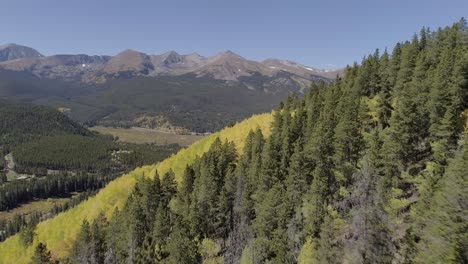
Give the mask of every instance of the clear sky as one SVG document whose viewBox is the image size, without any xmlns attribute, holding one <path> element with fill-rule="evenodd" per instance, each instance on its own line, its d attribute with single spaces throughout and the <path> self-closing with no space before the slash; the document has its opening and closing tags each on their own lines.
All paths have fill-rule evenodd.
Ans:
<svg viewBox="0 0 468 264">
<path fill-rule="evenodd" d="M 262 60 L 271 57 L 293 60 L 303 64 L 320 68 L 334 68 L 360 61 L 362 57 L 378 48 L 392 47 L 396 42 L 409 39 L 425 25 L 433 29 L 449 25 L 468 15 L 468 0 L 341 0 L 267 1 L 245 0 L 170 0 L 166 1 L 146 0 L 121 1 L 117 0 L 0 0 L 0 44 L 15 43 L 33 47 L 45 55 L 60 54 L 85 54 L 112 55 L 129 48 L 152 54 L 173 50 L 182 53 L 196 52 L 208 56 L 224 50 L 231 50 L 249 59 Z"/>
</svg>

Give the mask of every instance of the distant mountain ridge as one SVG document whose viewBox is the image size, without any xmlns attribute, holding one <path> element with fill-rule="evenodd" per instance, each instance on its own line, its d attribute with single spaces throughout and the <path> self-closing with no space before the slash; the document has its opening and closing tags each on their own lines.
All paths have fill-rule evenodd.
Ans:
<svg viewBox="0 0 468 264">
<path fill-rule="evenodd" d="M 291 93 L 301 94 L 312 82 L 323 81 L 328 84 L 342 71 L 330 71 L 320 70 L 287 60 L 269 59 L 260 62 L 247 59 L 229 50 L 207 57 L 195 53 L 182 55 L 173 50 L 156 56 L 129 49 L 121 52 L 114 56 L 93 56 L 84 54 L 44 56 L 33 49 L 13 44 L 0 47 L 0 98 L 48 106 L 66 111 L 64 113 L 75 121 L 89 125 L 122 126 L 127 127 L 132 126 L 158 128 L 163 124 L 168 124 L 174 128 L 202 133 L 216 131 L 229 124 L 243 119 L 253 114 L 269 111 Z"/>
<path fill-rule="evenodd" d="M 229 82 L 240 82 L 248 86 L 255 86 L 254 88 L 268 91 L 271 83 L 283 83 L 284 85 L 302 89 L 309 86 L 311 82 L 321 79 L 326 80 L 334 79 L 337 75 L 342 74 L 342 70 L 321 70 L 299 64 L 291 61 L 276 59 L 270 59 L 260 62 L 247 59 L 231 51 L 225 51 L 209 57 L 205 57 L 195 53 L 182 55 L 172 51 L 157 55 L 151 55 L 128 49 L 114 56 L 93 56 L 81 54 L 77 55 L 58 55 L 44 56 L 34 49 L 14 44 L 0 46 L 0 69 L 15 71 L 23 71 L 30 72 L 39 77 L 44 78 L 60 79 L 76 81 L 87 83 L 103 83 L 116 78 L 131 78 L 137 76 L 157 77 L 162 76 L 174 76 L 192 74 L 198 77 L 208 77 Z M 259 76 L 269 80 L 263 83 L 258 82 Z M 257 80 L 254 85 L 249 76 Z"/>
</svg>

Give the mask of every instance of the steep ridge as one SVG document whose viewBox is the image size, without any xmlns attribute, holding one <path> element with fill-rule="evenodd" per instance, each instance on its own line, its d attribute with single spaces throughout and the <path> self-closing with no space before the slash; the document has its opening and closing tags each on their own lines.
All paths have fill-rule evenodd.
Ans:
<svg viewBox="0 0 468 264">
<path fill-rule="evenodd" d="M 66 212 L 62 213 L 55 217 L 38 224 L 36 231 L 36 236 L 32 245 L 27 248 L 21 244 L 18 234 L 12 237 L 0 244 L 0 264 L 9 264 L 13 259 L 17 263 L 28 263 L 33 253 L 35 246 L 40 242 L 46 243 L 53 256 L 60 257 L 66 256 L 70 249 L 80 228 L 82 221 L 85 220 L 91 221 L 97 217 L 101 211 L 110 219 L 115 209 L 123 207 L 134 186 L 137 177 L 142 175 L 152 177 L 156 174 L 156 170 L 160 176 L 172 168 L 176 176 L 176 180 L 179 181 L 184 169 L 187 164 L 191 164 L 196 157 L 201 155 L 206 152 L 217 137 L 224 141 L 225 140 L 234 141 L 239 152 L 243 147 L 244 141 L 249 131 L 260 128 L 266 137 L 270 134 L 270 125 L 272 121 L 272 114 L 262 114 L 256 115 L 229 128 L 226 128 L 199 141 L 162 162 L 155 165 L 139 168 L 117 179 L 110 183 L 95 196 Z"/>
</svg>

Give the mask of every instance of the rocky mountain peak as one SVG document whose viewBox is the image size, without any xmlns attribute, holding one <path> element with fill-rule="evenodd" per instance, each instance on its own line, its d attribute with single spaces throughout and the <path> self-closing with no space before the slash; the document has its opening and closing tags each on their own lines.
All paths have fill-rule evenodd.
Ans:
<svg viewBox="0 0 468 264">
<path fill-rule="evenodd" d="M 181 62 L 183 60 L 183 56 L 174 51 L 171 51 L 164 54 L 165 58 L 163 62 L 165 65 L 169 65 L 175 63 Z"/>
<path fill-rule="evenodd" d="M 16 44 L 10 43 L 11 44 L 1 45 L 0 48 L 0 62 L 7 61 L 24 58 L 38 58 L 43 57 L 43 55 L 34 49 Z"/>
</svg>

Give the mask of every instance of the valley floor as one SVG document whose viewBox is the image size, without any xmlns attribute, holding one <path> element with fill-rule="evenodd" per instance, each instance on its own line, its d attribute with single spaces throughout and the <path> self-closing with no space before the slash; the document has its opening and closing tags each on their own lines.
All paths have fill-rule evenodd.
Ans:
<svg viewBox="0 0 468 264">
<path fill-rule="evenodd" d="M 117 128 L 100 126 L 96 126 L 89 129 L 104 134 L 109 134 L 115 137 L 118 137 L 120 141 L 139 144 L 152 143 L 159 145 L 178 144 L 182 146 L 188 146 L 204 137 L 204 135 L 180 134 L 157 130 L 144 128 L 135 127 L 129 128 Z"/>
</svg>

